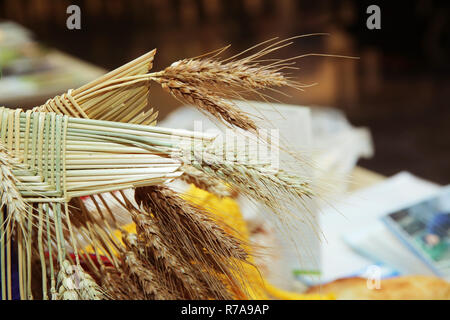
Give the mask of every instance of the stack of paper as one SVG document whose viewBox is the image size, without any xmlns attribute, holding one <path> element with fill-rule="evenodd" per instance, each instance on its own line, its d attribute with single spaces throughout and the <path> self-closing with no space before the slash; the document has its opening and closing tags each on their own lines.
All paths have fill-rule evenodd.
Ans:
<svg viewBox="0 0 450 320">
<path fill-rule="evenodd" d="M 339 278 L 366 274 L 373 265 L 380 265 L 381 259 L 389 268 L 388 274 L 395 270 L 402 274 L 432 274 L 431 270 L 407 248 L 389 231 L 380 219 L 383 216 L 436 194 L 440 188 L 436 185 L 418 178 L 407 172 L 402 172 L 371 187 L 355 192 L 332 208 L 325 208 L 320 218 L 321 227 L 326 239 L 322 244 L 321 261 L 321 276 L 316 279 L 314 283 L 324 283 Z M 364 253 L 355 251 L 350 244 L 357 242 L 365 247 Z"/>
</svg>

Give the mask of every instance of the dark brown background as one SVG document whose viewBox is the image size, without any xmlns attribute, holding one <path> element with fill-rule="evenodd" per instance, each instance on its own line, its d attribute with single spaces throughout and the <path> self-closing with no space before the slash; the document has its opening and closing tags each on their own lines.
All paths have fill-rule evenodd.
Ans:
<svg viewBox="0 0 450 320">
<path fill-rule="evenodd" d="M 34 32 L 38 40 L 108 69 L 114 68 L 156 47 L 159 51 L 154 69 L 159 69 L 180 58 L 198 55 L 231 43 L 230 55 L 273 36 L 286 37 L 314 32 L 329 32 L 331 36 L 299 39 L 290 48 L 279 52 L 279 56 L 284 57 L 313 52 L 353 55 L 361 57 L 360 61 L 313 57 L 300 60 L 296 78 L 305 83 L 319 82 L 317 86 L 310 88 L 305 92 L 288 92 L 293 98 L 276 97 L 286 102 L 305 105 L 334 106 L 344 111 L 354 126 L 370 126 L 375 142 L 375 155 L 373 159 L 360 161 L 361 165 L 387 175 L 406 170 L 444 185 L 450 182 L 450 58 L 450 14 L 445 1 L 430 1 L 426 0 L 400 1 L 316 0 L 312 1 L 274 0 L 94 0 L 76 1 L 54 0 L 0 0 L 0 19 L 9 19 L 23 24 Z M 66 9 L 69 4 L 78 4 L 82 11 L 82 31 L 69 31 L 65 26 L 67 17 Z M 151 103 L 160 109 L 163 117 L 179 104 L 156 88 L 152 90 Z M 369 4 L 379 4 L 382 14 L 382 29 L 373 31 L 366 29 L 366 9 Z"/>
</svg>

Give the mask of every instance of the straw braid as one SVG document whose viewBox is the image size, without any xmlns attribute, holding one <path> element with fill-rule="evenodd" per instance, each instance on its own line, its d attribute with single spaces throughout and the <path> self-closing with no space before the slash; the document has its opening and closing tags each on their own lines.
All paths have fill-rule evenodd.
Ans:
<svg viewBox="0 0 450 320">
<path fill-rule="evenodd" d="M 128 188 L 135 186 L 158 184 L 181 175 L 181 162 L 171 158 L 172 151 L 176 153 L 183 141 L 207 138 L 203 134 L 196 138 L 192 132 L 153 127 L 96 120 L 71 118 L 53 113 L 25 112 L 0 108 L 0 142 L 9 146 L 12 154 L 22 158 L 23 165 L 12 172 L 19 182 L 17 186 L 22 196 L 30 202 L 66 202 L 75 197 Z M 92 175 L 99 175 L 98 179 L 93 180 Z"/>
<path fill-rule="evenodd" d="M 157 113 L 153 113 L 153 110 L 145 111 L 147 107 L 147 99 L 149 91 L 149 79 L 140 77 L 150 71 L 153 65 L 153 61 L 156 50 L 152 50 L 146 54 L 103 76 L 75 90 L 70 90 L 62 95 L 49 100 L 44 104 L 33 109 L 33 111 L 46 112 L 53 112 L 74 117 L 91 118 L 113 121 L 130 122 L 152 125 L 156 124 L 156 119 Z"/>
<path fill-rule="evenodd" d="M 60 96 L 57 96 L 52 99 L 47 100 L 47 102 L 43 105 L 34 109 L 35 111 L 44 112 L 54 112 L 58 114 L 69 115 L 69 116 L 78 117 L 88 118 L 87 114 L 83 110 L 73 97 L 72 94 L 73 90 L 71 89 L 67 92 Z"/>
<path fill-rule="evenodd" d="M 65 134 L 64 129 L 67 123 L 67 117 L 59 116 L 55 114 L 36 114 L 29 111 L 24 113 L 20 110 L 11 110 L 4 108 L 0 108 L 0 121 L 2 121 L 0 142 L 8 145 L 13 155 L 22 161 L 20 168 L 13 170 L 17 178 L 20 182 L 18 188 L 23 196 L 44 196 L 63 197 L 64 193 L 60 187 L 64 185 L 62 174 L 65 157 L 63 150 L 65 146 Z M 42 175 L 41 181 L 44 181 L 41 185 L 37 184 L 37 190 L 41 187 L 49 189 L 53 186 L 56 190 L 42 194 L 35 190 L 31 184 L 24 184 L 23 181 L 30 181 L 29 177 L 34 175 Z"/>
</svg>

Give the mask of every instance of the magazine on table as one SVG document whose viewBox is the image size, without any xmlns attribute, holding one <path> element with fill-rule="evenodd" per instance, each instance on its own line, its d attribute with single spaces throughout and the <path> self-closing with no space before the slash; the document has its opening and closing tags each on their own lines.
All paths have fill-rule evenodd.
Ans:
<svg viewBox="0 0 450 320">
<path fill-rule="evenodd" d="M 381 219 L 392 233 L 394 233 L 402 242 L 406 246 L 413 252 L 437 275 L 447 279 L 450 277 L 450 187 L 446 187 L 436 196 L 395 212 L 389 214 Z"/>
</svg>

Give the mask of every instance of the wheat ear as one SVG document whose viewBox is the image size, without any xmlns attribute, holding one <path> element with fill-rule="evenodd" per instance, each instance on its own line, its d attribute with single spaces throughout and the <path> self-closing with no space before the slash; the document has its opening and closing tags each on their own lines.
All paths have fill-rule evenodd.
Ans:
<svg viewBox="0 0 450 320">
<path fill-rule="evenodd" d="M 19 161 L 12 157 L 2 143 L 0 143 L 0 243 L 1 295 L 4 300 L 12 298 L 12 281 L 11 258 L 12 253 L 11 242 L 13 236 L 15 236 L 17 241 L 17 250 L 19 270 L 19 281 L 20 295 L 22 299 L 31 298 L 31 265 L 30 267 L 31 251 L 31 207 L 27 205 L 21 195 L 17 186 L 18 181 L 13 173 L 13 169 L 18 169 L 21 167 Z M 16 231 L 16 222 L 18 227 Z"/>
<path fill-rule="evenodd" d="M 292 68 L 293 60 L 299 57 L 287 59 L 271 59 L 263 63 L 263 58 L 269 54 L 291 44 L 290 39 L 279 41 L 272 39 L 249 49 L 229 59 L 219 59 L 217 54 L 212 57 L 184 59 L 175 62 L 162 71 L 149 74 L 149 78 L 159 83 L 166 90 L 179 99 L 197 106 L 200 110 L 205 111 L 222 121 L 245 130 L 257 131 L 257 126 L 252 120 L 228 99 L 235 98 L 242 98 L 242 93 L 258 93 L 264 98 L 269 96 L 262 94 L 261 90 L 278 88 L 284 86 L 302 90 L 302 85 L 292 80 L 283 72 L 287 69 Z M 245 56 L 251 49 L 259 49 L 256 53 Z"/>
<path fill-rule="evenodd" d="M 214 162 L 205 161 L 201 163 L 194 163 L 193 165 L 196 169 L 201 170 L 206 174 L 226 181 L 233 187 L 249 197 L 262 202 L 269 207 L 276 209 L 284 208 L 283 201 L 287 200 L 290 202 L 306 197 L 311 198 L 313 195 L 309 182 L 281 170 L 273 170 L 257 165 L 228 162 L 212 163 Z M 280 199 L 277 195 L 283 196 Z"/>
<path fill-rule="evenodd" d="M 205 278 L 209 275 L 200 271 L 193 263 L 189 261 L 181 254 L 182 250 L 173 247 L 171 243 L 165 239 L 151 215 L 137 210 L 133 212 L 133 220 L 137 226 L 137 231 L 141 246 L 145 249 L 145 258 L 151 263 L 157 265 L 160 272 L 159 278 L 168 278 L 167 285 L 171 286 L 173 290 L 177 290 L 183 299 L 192 299 L 196 300 L 200 299 L 223 298 L 223 292 L 211 291 L 207 284 L 211 279 Z"/>
<path fill-rule="evenodd" d="M 157 77 L 153 79 L 160 84 L 167 91 L 177 98 L 184 102 L 192 104 L 198 107 L 202 111 L 206 112 L 225 123 L 247 130 L 256 131 L 258 128 L 254 121 L 245 114 L 231 102 L 226 100 L 215 92 L 207 88 L 198 86 L 175 79 L 169 79 L 162 77 Z"/>
<path fill-rule="evenodd" d="M 264 89 L 273 87 L 292 86 L 297 84 L 290 80 L 281 72 L 282 68 L 280 65 L 283 60 L 278 60 L 278 64 L 273 63 L 269 66 L 265 66 L 258 63 L 251 59 L 246 58 L 235 61 L 227 62 L 223 62 L 219 60 L 207 58 L 208 59 L 185 59 L 175 62 L 164 70 L 164 76 L 170 78 L 189 83 L 209 86 L 214 85 L 228 87 L 235 87 L 249 90 L 252 89 Z M 265 53 L 261 51 L 261 57 Z"/>
<path fill-rule="evenodd" d="M 29 206 L 25 202 L 20 193 L 16 185 L 18 182 L 12 171 L 13 168 L 20 168 L 20 163 L 12 157 L 0 141 L 0 191 L 1 197 L 0 208 L 6 205 L 9 217 L 14 219 L 15 222 L 22 223 Z"/>
<path fill-rule="evenodd" d="M 202 153 L 189 151 L 191 156 L 185 157 L 185 161 L 208 176 L 225 181 L 234 190 L 246 196 L 246 197 L 262 203 L 276 213 L 281 226 L 292 228 L 299 222 L 304 222 L 303 218 L 297 213 L 305 211 L 304 202 L 307 198 L 312 198 L 314 194 L 309 180 L 279 169 L 271 168 L 269 164 L 264 164 L 252 163 L 252 161 L 232 161 L 224 158 L 217 153 L 215 147 L 204 149 Z M 288 223 L 286 219 L 295 218 Z"/>
<path fill-rule="evenodd" d="M 123 263 L 125 267 L 125 270 L 135 282 L 142 290 L 146 298 L 147 299 L 166 300 L 170 300 L 176 297 L 173 292 L 170 292 L 168 288 L 163 285 L 161 285 L 162 279 L 158 279 L 153 265 L 146 264 L 138 257 L 142 254 L 141 249 L 134 238 L 124 234 L 122 238 L 126 245 L 126 249 L 122 251 Z"/>
<path fill-rule="evenodd" d="M 58 291 L 57 300 L 100 300 L 104 298 L 104 294 L 103 291 L 88 273 L 87 273 L 79 266 L 72 266 L 68 260 L 64 260 L 60 268 L 61 268 L 58 274 L 58 279 L 60 286 Z"/>
<path fill-rule="evenodd" d="M 112 300 L 143 300 L 146 298 L 144 294 L 140 288 L 132 281 L 127 276 L 124 270 L 120 267 L 107 267 L 103 266 L 101 270 L 103 276 L 101 277 L 102 285 L 105 289 L 107 295 L 111 297 Z"/>
<path fill-rule="evenodd" d="M 161 232 L 170 243 L 172 247 L 179 251 L 181 255 L 191 262 L 200 270 L 205 273 L 206 284 L 211 290 L 220 294 L 221 298 L 229 298 L 229 292 L 223 289 L 221 279 L 238 290 L 243 291 L 241 279 L 245 279 L 242 272 L 242 265 L 247 262 L 248 254 L 240 240 L 226 233 L 222 227 L 210 217 L 208 213 L 198 207 L 192 205 L 181 198 L 172 190 L 164 186 L 152 186 L 154 187 L 137 188 L 135 194 L 136 201 L 142 209 L 152 213 Z"/>
</svg>

